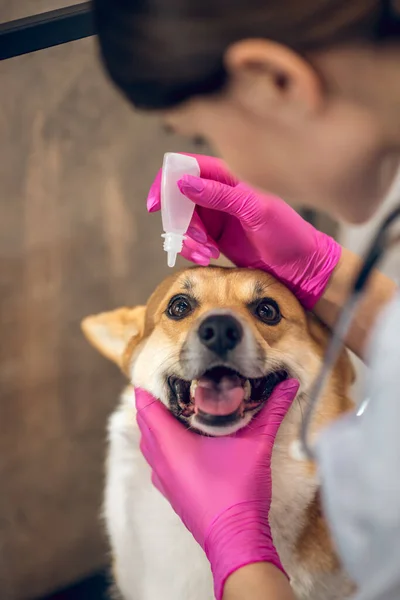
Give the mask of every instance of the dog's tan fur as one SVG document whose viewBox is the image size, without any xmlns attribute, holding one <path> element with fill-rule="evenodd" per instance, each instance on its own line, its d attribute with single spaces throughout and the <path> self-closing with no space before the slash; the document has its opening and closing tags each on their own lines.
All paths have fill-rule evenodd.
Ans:
<svg viewBox="0 0 400 600">
<path fill-rule="evenodd" d="M 174 369 L 176 375 L 181 376 L 179 362 L 180 352 L 189 332 L 194 330 L 203 317 L 216 309 L 224 309 L 238 317 L 265 357 L 266 369 L 281 361 L 300 382 L 299 393 L 279 431 L 273 456 L 273 498 L 270 517 L 275 542 L 283 563 L 291 578 L 294 589 L 299 598 L 332 600 L 345 597 L 351 590 L 351 586 L 342 572 L 321 511 L 315 468 L 312 464 L 295 461 L 290 454 L 290 449 L 298 436 L 298 430 L 310 386 L 319 368 L 330 333 L 312 314 L 306 314 L 290 291 L 270 276 L 262 272 L 242 269 L 193 268 L 172 275 L 159 285 L 145 306 L 121 309 L 89 317 L 82 322 L 83 331 L 91 343 L 103 354 L 118 365 L 134 385 L 142 387 L 166 403 L 165 382 L 159 380 L 161 369 Z M 345 350 L 340 357 L 327 385 L 312 425 L 312 435 L 353 406 L 348 394 L 354 377 L 350 360 Z M 112 513 L 105 511 L 113 551 L 117 583 L 127 600 L 153 600 L 154 592 L 131 593 L 124 581 L 124 568 L 118 548 L 119 541 L 113 536 Z M 272 327 L 258 320 L 248 307 L 253 298 L 263 296 L 273 298 L 279 305 L 283 317 L 280 323 Z M 198 307 L 187 318 L 173 322 L 165 314 L 170 297 L 183 292 L 193 294 L 198 301 Z M 127 431 L 135 428 L 133 405 L 125 400 L 118 412 L 118 419 L 123 419 Z M 210 597 L 206 594 L 181 597 L 174 591 L 169 595 L 160 587 L 160 597 L 181 600 Z M 116 462 L 108 458 L 108 477 L 110 482 L 118 469 Z M 111 426 L 111 456 L 113 453 L 113 426 Z"/>
</svg>

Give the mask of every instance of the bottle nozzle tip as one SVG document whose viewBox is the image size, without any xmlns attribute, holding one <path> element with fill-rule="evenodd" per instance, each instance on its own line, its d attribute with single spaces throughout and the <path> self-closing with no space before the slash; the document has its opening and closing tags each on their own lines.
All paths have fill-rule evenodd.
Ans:
<svg viewBox="0 0 400 600">
<path fill-rule="evenodd" d="M 172 268 L 174 267 L 176 263 L 177 253 L 173 251 L 168 251 L 167 256 L 167 261 L 168 267 Z"/>
<path fill-rule="evenodd" d="M 164 249 L 167 253 L 167 261 L 170 268 L 174 267 L 176 262 L 177 254 L 181 252 L 183 246 L 184 236 L 180 234 L 170 233 L 166 233 L 161 236 L 164 238 Z"/>
</svg>

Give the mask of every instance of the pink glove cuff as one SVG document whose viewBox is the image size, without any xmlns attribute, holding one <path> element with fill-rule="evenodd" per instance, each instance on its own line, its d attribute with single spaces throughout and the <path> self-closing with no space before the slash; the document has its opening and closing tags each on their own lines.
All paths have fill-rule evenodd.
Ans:
<svg viewBox="0 0 400 600">
<path fill-rule="evenodd" d="M 306 310 L 312 310 L 315 305 L 323 294 L 330 278 L 339 261 L 342 249 L 340 245 L 329 236 L 318 232 L 319 236 L 318 243 L 318 251 L 314 252 L 310 257 L 307 266 L 304 270 L 306 275 L 301 277 L 298 287 L 296 284 L 296 280 L 288 282 L 288 286 L 293 292 Z M 306 276 L 309 272 L 309 277 Z"/>
<path fill-rule="evenodd" d="M 240 568 L 252 563 L 265 562 L 272 563 L 287 576 L 283 568 L 273 543 L 268 518 L 268 511 L 256 501 L 233 506 L 218 516 L 210 526 L 205 538 L 204 548 L 211 565 L 214 581 L 215 596 L 217 600 L 222 599 L 226 579 L 234 572 Z"/>
</svg>

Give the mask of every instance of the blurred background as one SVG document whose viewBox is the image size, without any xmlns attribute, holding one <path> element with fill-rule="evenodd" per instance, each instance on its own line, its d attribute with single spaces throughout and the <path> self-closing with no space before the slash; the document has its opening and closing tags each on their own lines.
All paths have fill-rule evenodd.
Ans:
<svg viewBox="0 0 400 600">
<path fill-rule="evenodd" d="M 209 149 L 165 133 L 156 119 L 135 113 L 107 81 L 98 62 L 95 41 L 91 38 L 1 62 L 0 69 L 1 94 L 0 109 L 0 316 L 0 600 L 30 600 L 44 596 L 102 570 L 107 563 L 107 550 L 100 517 L 107 417 L 114 408 L 124 380 L 115 367 L 100 357 L 84 340 L 79 330 L 83 316 L 122 305 L 142 303 L 167 271 L 165 257 L 161 249 L 161 224 L 159 215 L 146 215 L 145 196 L 166 151 L 191 151 L 209 153 Z M 60 0 L 0 0 L 0 23 L 69 4 Z M 339 237 L 356 250 L 361 249 L 372 228 L 342 229 L 318 214 L 317 226 Z M 400 261 L 395 257 L 386 269 L 395 274 Z M 101 598 L 104 579 L 99 578 L 94 597 Z M 90 598 L 89 588 L 82 588 L 82 598 Z M 70 597 L 78 598 L 77 587 Z M 60 593 L 53 598 L 67 598 Z"/>
</svg>

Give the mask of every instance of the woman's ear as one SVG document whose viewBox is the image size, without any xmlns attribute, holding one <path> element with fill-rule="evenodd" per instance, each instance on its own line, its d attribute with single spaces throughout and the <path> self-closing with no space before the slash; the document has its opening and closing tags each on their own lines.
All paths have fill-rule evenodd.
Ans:
<svg viewBox="0 0 400 600">
<path fill-rule="evenodd" d="M 278 120 L 281 115 L 297 112 L 300 116 L 317 110 L 323 101 L 322 83 L 317 73 L 309 63 L 301 56 L 286 46 L 268 40 L 258 39 L 247 39 L 232 44 L 225 53 L 225 65 L 230 77 L 232 93 L 243 107 L 247 107 L 259 116 L 266 116 L 271 117 L 272 110 Z"/>
<path fill-rule="evenodd" d="M 138 343 L 142 340 L 144 330 L 146 306 L 138 306 L 134 308 L 120 308 L 112 311 L 86 317 L 81 324 L 82 331 L 90 343 L 102 354 L 107 358 L 115 363 L 121 368 L 123 368 L 125 351 L 128 345 L 132 348 L 134 341 Z"/>
</svg>

